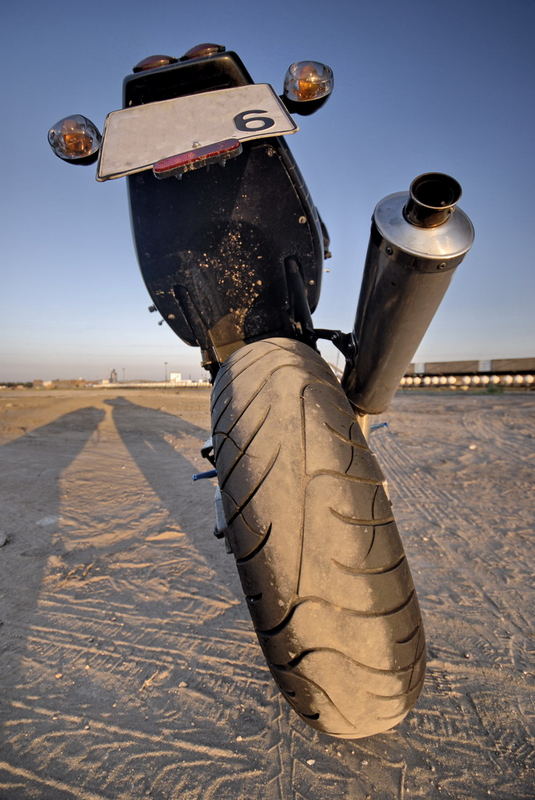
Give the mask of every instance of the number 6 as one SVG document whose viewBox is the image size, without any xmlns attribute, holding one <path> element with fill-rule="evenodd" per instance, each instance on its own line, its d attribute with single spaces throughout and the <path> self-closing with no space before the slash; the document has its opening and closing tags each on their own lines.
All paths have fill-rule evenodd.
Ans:
<svg viewBox="0 0 535 800">
<path fill-rule="evenodd" d="M 257 116 L 246 119 L 244 118 L 251 114 L 261 115 L 262 114 L 267 114 L 265 110 L 255 109 L 257 110 L 249 110 L 242 112 L 234 117 L 234 123 L 236 128 L 241 131 L 262 131 L 275 125 L 275 121 L 271 118 L 267 116 Z"/>
</svg>

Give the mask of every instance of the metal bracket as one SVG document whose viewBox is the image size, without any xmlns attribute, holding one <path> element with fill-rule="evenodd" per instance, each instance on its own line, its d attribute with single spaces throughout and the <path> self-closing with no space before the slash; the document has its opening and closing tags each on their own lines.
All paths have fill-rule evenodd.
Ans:
<svg viewBox="0 0 535 800">
<path fill-rule="evenodd" d="M 216 523 L 214 529 L 214 535 L 219 539 L 224 539 L 227 554 L 233 553 L 227 536 L 228 530 L 224 512 L 222 498 L 220 488 L 216 487 L 214 499 Z"/>
<path fill-rule="evenodd" d="M 212 437 L 211 437 L 206 440 L 201 448 L 201 456 L 208 461 L 215 467 L 214 451 Z"/>
<path fill-rule="evenodd" d="M 330 340 L 345 357 L 350 362 L 354 360 L 358 350 L 356 341 L 354 337 L 353 333 L 344 333 L 340 330 L 320 329 L 314 329 L 315 336 L 319 339 L 323 339 Z"/>
</svg>

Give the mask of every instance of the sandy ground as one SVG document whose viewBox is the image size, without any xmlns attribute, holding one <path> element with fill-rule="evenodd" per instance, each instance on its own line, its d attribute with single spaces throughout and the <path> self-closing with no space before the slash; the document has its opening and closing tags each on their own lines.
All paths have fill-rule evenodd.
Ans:
<svg viewBox="0 0 535 800">
<path fill-rule="evenodd" d="M 307 728 L 276 694 L 252 631 L 232 559 L 212 534 L 212 483 L 191 483 L 191 473 L 205 467 L 197 451 L 208 430 L 208 391 L 110 391 L 4 392 L 0 398 L 1 489 L 0 548 L 0 798 L 51 800 L 223 800 L 305 800 L 448 798 L 521 800 L 534 797 L 533 678 L 530 632 L 534 611 L 530 563 L 535 455 L 535 394 L 473 395 L 447 393 L 402 395 L 386 416 L 390 426 L 374 433 L 372 442 L 385 471 L 423 609 L 429 645 L 428 678 L 417 708 L 395 732 L 354 742 L 331 739 Z"/>
</svg>

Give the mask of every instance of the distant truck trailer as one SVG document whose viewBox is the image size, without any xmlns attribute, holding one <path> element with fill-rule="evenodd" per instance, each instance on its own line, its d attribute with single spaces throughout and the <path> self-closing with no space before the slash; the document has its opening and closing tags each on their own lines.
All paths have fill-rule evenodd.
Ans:
<svg viewBox="0 0 535 800">
<path fill-rule="evenodd" d="M 497 373 L 495 374 L 517 373 L 521 374 L 530 373 L 535 373 L 535 357 L 529 358 L 495 359 L 491 360 L 475 360 L 413 363 L 409 365 L 406 375 L 444 375 L 451 374 L 464 375 Z"/>
<path fill-rule="evenodd" d="M 472 386 L 505 386 L 523 388 L 535 388 L 535 358 L 512 358 L 508 359 L 474 360 L 412 363 L 409 367 L 401 381 L 401 387 L 433 387 L 468 388 Z"/>
</svg>

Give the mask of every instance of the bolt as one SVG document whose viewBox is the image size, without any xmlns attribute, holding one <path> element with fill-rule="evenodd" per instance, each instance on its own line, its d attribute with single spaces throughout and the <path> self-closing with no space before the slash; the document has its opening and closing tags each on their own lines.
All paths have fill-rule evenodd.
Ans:
<svg viewBox="0 0 535 800">
<path fill-rule="evenodd" d="M 298 220 L 299 224 L 305 224 L 307 223 L 307 219 L 306 216 L 300 216 Z"/>
<path fill-rule="evenodd" d="M 441 262 L 437 267 L 438 270 L 443 270 L 447 267 L 447 263 L 445 262 Z"/>
<path fill-rule="evenodd" d="M 388 246 L 387 245 L 386 250 L 387 255 L 391 256 L 393 253 L 393 251 L 392 247 Z"/>
</svg>

